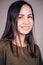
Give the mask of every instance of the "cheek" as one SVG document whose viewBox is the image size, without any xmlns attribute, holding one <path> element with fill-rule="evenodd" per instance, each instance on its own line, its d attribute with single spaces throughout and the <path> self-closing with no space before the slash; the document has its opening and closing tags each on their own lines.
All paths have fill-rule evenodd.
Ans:
<svg viewBox="0 0 43 65">
<path fill-rule="evenodd" d="M 31 27 L 33 27 L 33 21 L 30 23 Z"/>
<path fill-rule="evenodd" d="M 31 26 L 28 28 L 28 30 L 21 28 L 21 23 L 22 25 L 21 21 L 19 24 L 18 22 L 18 29 L 19 33 L 24 34 L 28 34 L 31 30 L 33 27 L 33 23 L 32 21 L 29 25 Z"/>
<path fill-rule="evenodd" d="M 23 24 L 23 20 L 18 20 L 18 24 L 17 22 L 18 26 L 22 24 Z"/>
<path fill-rule="evenodd" d="M 30 21 L 30 27 L 33 27 L 34 22 L 32 18 Z"/>
<path fill-rule="evenodd" d="M 25 24 L 27 23 L 23 20 L 19 20 L 17 24 L 19 25 L 17 26 L 20 26 Z M 28 21 L 28 25 L 31 26 L 32 25 L 33 27 L 33 20 L 31 19 L 29 20 Z"/>
</svg>

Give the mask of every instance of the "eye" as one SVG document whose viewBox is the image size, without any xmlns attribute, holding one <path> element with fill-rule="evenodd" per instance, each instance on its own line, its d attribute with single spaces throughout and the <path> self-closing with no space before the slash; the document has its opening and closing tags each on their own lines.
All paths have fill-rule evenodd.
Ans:
<svg viewBox="0 0 43 65">
<path fill-rule="evenodd" d="M 18 19 L 23 19 L 23 16 L 19 16 Z"/>
<path fill-rule="evenodd" d="M 23 17 L 20 17 L 22 16 L 18 17 L 20 19 Z"/>
<path fill-rule="evenodd" d="M 34 18 L 32 16 L 28 16 L 28 18 Z"/>
</svg>

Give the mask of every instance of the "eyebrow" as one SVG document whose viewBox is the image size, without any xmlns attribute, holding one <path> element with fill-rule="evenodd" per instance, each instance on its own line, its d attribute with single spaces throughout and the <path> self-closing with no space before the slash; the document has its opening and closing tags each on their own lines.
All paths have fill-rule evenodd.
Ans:
<svg viewBox="0 0 43 65">
<path fill-rule="evenodd" d="M 24 14 L 19 14 L 20 17 L 20 15 L 24 16 Z M 27 15 L 31 15 L 33 14 L 29 14 Z"/>
</svg>

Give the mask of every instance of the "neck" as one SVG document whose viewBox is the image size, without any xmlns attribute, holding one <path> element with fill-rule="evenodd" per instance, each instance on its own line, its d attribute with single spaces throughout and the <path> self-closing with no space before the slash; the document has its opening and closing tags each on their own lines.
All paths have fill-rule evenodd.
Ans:
<svg viewBox="0 0 43 65">
<path fill-rule="evenodd" d="M 13 40 L 13 43 L 18 46 L 25 47 L 26 45 L 24 41 L 25 39 L 25 35 L 18 35 L 17 34 L 16 39 Z"/>
</svg>

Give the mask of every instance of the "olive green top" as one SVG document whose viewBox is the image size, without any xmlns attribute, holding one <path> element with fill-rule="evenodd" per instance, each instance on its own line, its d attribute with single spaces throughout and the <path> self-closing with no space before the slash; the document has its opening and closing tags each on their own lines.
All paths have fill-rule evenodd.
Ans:
<svg viewBox="0 0 43 65">
<path fill-rule="evenodd" d="M 40 65 L 38 64 L 42 65 L 40 64 L 41 62 L 41 56 L 39 48 L 36 44 L 36 48 L 37 56 L 36 58 L 34 57 L 32 58 L 30 54 L 30 49 L 28 44 L 28 49 L 27 51 L 27 47 L 21 47 L 21 48 L 24 52 L 25 57 L 27 59 L 24 59 L 24 58 L 21 54 L 21 51 L 19 46 L 18 49 L 18 54 L 19 56 L 18 57 L 13 54 L 14 51 L 15 53 L 16 47 L 16 45 L 12 44 L 13 46 L 13 51 L 12 53 L 11 47 L 12 49 L 11 44 L 11 42 L 9 41 L 0 41 L 0 65 Z"/>
</svg>

